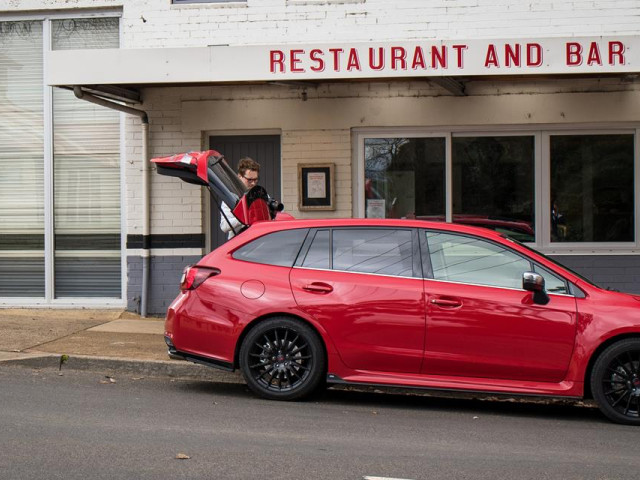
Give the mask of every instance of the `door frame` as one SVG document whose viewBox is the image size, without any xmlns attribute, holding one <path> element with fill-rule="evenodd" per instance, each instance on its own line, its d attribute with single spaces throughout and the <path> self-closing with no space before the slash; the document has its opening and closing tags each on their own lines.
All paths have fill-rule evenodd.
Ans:
<svg viewBox="0 0 640 480">
<path fill-rule="evenodd" d="M 282 129 L 249 129 L 247 130 L 209 130 L 201 132 L 201 144 L 203 150 L 208 150 L 212 148 L 209 141 L 212 136 L 248 136 L 277 135 L 280 137 L 280 167 L 279 178 L 281 189 L 283 189 L 283 177 L 282 136 Z M 211 207 L 210 194 L 206 189 L 202 189 L 203 193 L 202 199 L 203 205 L 203 213 L 204 217 L 203 226 L 205 237 L 204 254 L 209 253 L 212 249 L 212 242 Z"/>
</svg>

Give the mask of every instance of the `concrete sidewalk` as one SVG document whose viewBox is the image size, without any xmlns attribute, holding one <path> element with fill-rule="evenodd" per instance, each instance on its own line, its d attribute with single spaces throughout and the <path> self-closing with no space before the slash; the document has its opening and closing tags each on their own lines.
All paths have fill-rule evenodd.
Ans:
<svg viewBox="0 0 640 480">
<path fill-rule="evenodd" d="M 35 368 L 59 368 L 62 355 L 68 356 L 68 360 L 62 365 L 61 369 L 84 369 L 145 375 L 162 375 L 199 378 L 225 382 L 243 382 L 239 374 L 226 372 L 184 361 L 169 359 L 163 337 L 164 329 L 164 319 L 159 317 L 142 318 L 138 315 L 120 310 L 56 309 L 0 309 L 0 365 L 20 365 Z"/>
</svg>

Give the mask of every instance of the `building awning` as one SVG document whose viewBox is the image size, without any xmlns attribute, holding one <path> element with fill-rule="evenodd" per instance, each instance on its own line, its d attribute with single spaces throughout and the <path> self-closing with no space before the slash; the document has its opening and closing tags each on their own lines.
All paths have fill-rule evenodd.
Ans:
<svg viewBox="0 0 640 480">
<path fill-rule="evenodd" d="M 115 99 L 135 101 L 135 93 L 130 89 L 144 86 L 255 83 L 307 83 L 353 80 L 383 80 L 429 78 L 455 94 L 465 92 L 460 79 L 473 77 L 583 75 L 633 75 L 640 72 L 640 36 L 621 36 L 614 37 L 585 37 L 510 39 L 381 42 L 326 44 L 301 44 L 129 49 L 71 50 L 52 51 L 48 53 L 46 79 L 48 85 L 63 87 L 81 86 L 85 89 L 105 92 Z"/>
</svg>

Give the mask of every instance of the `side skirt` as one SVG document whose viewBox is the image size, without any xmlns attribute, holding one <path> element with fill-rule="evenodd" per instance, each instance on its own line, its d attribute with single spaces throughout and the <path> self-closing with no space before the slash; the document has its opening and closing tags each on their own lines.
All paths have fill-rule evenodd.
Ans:
<svg viewBox="0 0 640 480">
<path fill-rule="evenodd" d="M 583 399 L 582 386 L 572 382 L 562 382 L 558 384 L 541 384 L 529 382 L 505 382 L 484 383 L 469 381 L 470 379 L 459 380 L 443 379 L 437 380 L 432 377 L 428 379 L 404 378 L 391 378 L 367 374 L 350 376 L 344 379 L 334 374 L 329 373 L 326 380 L 328 384 L 383 388 L 405 389 L 422 391 L 427 390 L 434 391 L 487 394 L 496 395 L 507 395 L 527 397 L 559 397 L 569 399 Z"/>
</svg>

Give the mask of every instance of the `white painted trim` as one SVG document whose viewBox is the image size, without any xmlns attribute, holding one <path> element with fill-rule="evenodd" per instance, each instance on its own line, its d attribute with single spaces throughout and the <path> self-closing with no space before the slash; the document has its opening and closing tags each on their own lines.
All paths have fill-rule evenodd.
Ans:
<svg viewBox="0 0 640 480">
<path fill-rule="evenodd" d="M 55 299 L 49 302 L 41 298 L 23 297 L 9 297 L 0 299 L 0 308 L 14 308 L 18 307 L 23 308 L 75 308 L 80 307 L 114 309 L 121 309 L 126 308 L 126 303 L 123 299 L 109 298 L 71 298 Z"/>
<path fill-rule="evenodd" d="M 44 152 L 44 223 L 44 237 L 45 301 L 50 302 L 55 298 L 54 225 L 54 177 L 53 154 L 53 88 L 44 84 L 43 104 L 44 110 L 43 128 Z M 51 51 L 51 21 L 44 19 L 43 24 L 43 73 L 45 77 L 49 66 L 47 51 Z"/>
<path fill-rule="evenodd" d="M 122 10 L 117 8 L 101 9 L 97 11 L 88 12 L 84 11 L 78 11 L 75 7 L 73 10 L 63 11 L 49 11 L 45 13 L 37 13 L 13 12 L 3 11 L 0 17 L 0 21 L 25 21 L 40 20 L 44 21 L 49 19 L 53 20 L 66 19 L 87 18 L 110 17 L 122 17 Z"/>
<path fill-rule="evenodd" d="M 176 248 L 174 249 L 153 249 L 149 250 L 150 256 L 159 257 L 184 256 L 203 256 L 203 248 Z M 144 250 L 142 249 L 127 249 L 125 257 L 142 257 Z"/>
<path fill-rule="evenodd" d="M 120 231 L 121 280 L 121 298 L 126 300 L 128 287 L 128 276 L 126 256 L 127 224 L 127 217 L 128 207 L 126 187 L 126 138 L 125 134 L 126 130 L 126 113 L 120 112 L 120 146 L 119 150 L 120 156 Z"/>
</svg>

